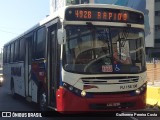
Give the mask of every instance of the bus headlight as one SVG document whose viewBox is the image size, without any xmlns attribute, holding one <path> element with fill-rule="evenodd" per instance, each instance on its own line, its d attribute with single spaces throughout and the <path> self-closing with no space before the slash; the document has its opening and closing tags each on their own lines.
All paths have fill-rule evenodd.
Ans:
<svg viewBox="0 0 160 120">
<path fill-rule="evenodd" d="M 143 86 L 145 89 L 146 85 L 146 84 L 144 84 Z"/>
<path fill-rule="evenodd" d="M 86 92 L 84 90 L 81 92 L 81 96 L 84 96 L 82 97 L 86 96 Z"/>
<path fill-rule="evenodd" d="M 72 85 L 71 87 L 70 85 L 69 90 L 72 91 L 73 89 Z"/>
<path fill-rule="evenodd" d="M 140 89 L 138 89 L 134 92 L 138 95 L 141 93 Z"/>
<path fill-rule="evenodd" d="M 0 77 L 0 82 L 3 82 L 3 77 Z"/>
<path fill-rule="evenodd" d="M 89 93 L 85 92 L 87 91 L 81 90 L 72 86 L 67 83 L 64 83 L 62 84 L 64 88 L 65 88 L 71 92 L 77 95 L 78 96 L 92 98 L 93 96 L 93 94 Z"/>
<path fill-rule="evenodd" d="M 75 93 L 78 94 L 79 93 L 78 89 L 75 89 Z"/>
<path fill-rule="evenodd" d="M 145 90 L 143 89 L 145 88 L 141 87 L 141 91 Z"/>
<path fill-rule="evenodd" d="M 64 83 L 63 82 L 63 87 L 71 91 L 72 92 L 80 95 L 81 91 L 77 89 L 72 86 L 68 85 L 70 84 Z"/>
<path fill-rule="evenodd" d="M 136 90 L 135 89 L 135 94 L 138 95 L 145 91 L 146 89 L 146 85 L 147 87 L 146 83 L 144 84 L 139 88 Z"/>
</svg>

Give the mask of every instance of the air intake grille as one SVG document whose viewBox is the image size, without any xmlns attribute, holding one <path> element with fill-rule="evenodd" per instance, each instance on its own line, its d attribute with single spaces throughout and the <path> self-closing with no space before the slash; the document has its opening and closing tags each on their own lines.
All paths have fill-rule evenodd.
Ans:
<svg viewBox="0 0 160 120">
<path fill-rule="evenodd" d="M 83 83 L 87 85 L 92 84 L 120 84 L 129 83 L 133 83 L 138 82 L 139 77 L 137 76 L 130 76 L 128 77 L 104 77 L 90 78 L 82 78 Z"/>
</svg>

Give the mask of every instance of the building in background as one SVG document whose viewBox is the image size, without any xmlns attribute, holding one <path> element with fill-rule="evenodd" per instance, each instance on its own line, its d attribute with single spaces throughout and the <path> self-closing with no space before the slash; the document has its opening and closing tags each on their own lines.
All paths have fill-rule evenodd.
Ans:
<svg viewBox="0 0 160 120">
<path fill-rule="evenodd" d="M 65 6 L 72 4 L 83 4 L 94 3 L 94 0 L 50 0 L 50 14 L 52 14 L 58 10 L 59 9 Z"/>
<path fill-rule="evenodd" d="M 151 58 L 159 59 L 160 61 L 160 0 L 147 0 L 148 4 L 149 12 L 150 17 L 149 15 L 150 20 L 152 17 L 154 20 L 152 25 L 154 26 L 151 26 L 151 30 L 155 31 L 154 32 L 153 36 L 150 36 L 152 37 L 148 40 L 152 41 L 153 39 L 154 46 L 152 47 L 148 47 L 146 48 L 146 52 L 149 52 L 147 53 L 149 56 L 149 58 L 153 59 Z M 151 2 L 153 3 L 150 3 Z"/>
<path fill-rule="evenodd" d="M 144 13 L 145 19 L 145 24 L 146 48 L 146 57 L 147 61 L 151 61 L 154 59 L 152 58 L 160 59 L 160 0 L 50 0 L 50 14 L 54 14 L 54 12 L 63 7 L 72 4 L 112 4 L 117 5 L 130 7 L 134 9 L 136 9 Z"/>
</svg>

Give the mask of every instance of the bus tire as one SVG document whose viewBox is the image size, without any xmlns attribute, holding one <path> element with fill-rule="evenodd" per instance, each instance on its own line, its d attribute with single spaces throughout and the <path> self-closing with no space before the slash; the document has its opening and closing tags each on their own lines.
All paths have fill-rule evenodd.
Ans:
<svg viewBox="0 0 160 120">
<path fill-rule="evenodd" d="M 15 90 L 14 83 L 13 79 L 11 79 L 11 94 L 14 99 L 16 96 Z"/>
<path fill-rule="evenodd" d="M 39 90 L 38 100 L 39 99 L 38 101 L 39 103 L 39 107 L 40 111 L 46 111 L 47 109 L 47 102 L 46 93 L 44 89 L 43 89 Z"/>
</svg>

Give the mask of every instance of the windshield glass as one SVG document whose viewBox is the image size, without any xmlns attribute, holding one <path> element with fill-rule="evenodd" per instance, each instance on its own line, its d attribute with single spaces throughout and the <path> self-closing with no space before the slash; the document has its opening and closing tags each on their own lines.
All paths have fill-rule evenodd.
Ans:
<svg viewBox="0 0 160 120">
<path fill-rule="evenodd" d="M 130 28 L 123 28 L 109 27 L 87 26 L 66 26 L 67 38 L 65 46 L 64 44 L 63 61 L 63 66 L 65 70 L 70 72 L 95 74 L 106 73 L 137 73 L 142 72 L 146 70 L 145 63 L 145 59 L 144 36 L 144 32 L 142 29 Z"/>
</svg>

